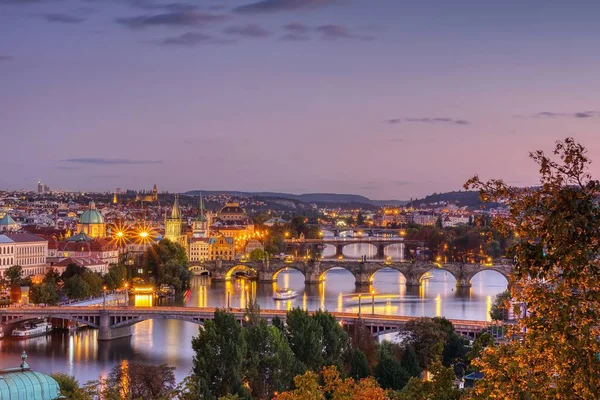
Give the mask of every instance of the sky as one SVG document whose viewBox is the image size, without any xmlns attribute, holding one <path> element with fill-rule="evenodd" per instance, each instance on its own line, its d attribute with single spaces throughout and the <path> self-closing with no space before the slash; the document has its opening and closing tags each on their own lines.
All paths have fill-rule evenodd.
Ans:
<svg viewBox="0 0 600 400">
<path fill-rule="evenodd" d="M 571 136 L 588 148 L 594 177 L 600 177 L 600 1 L 507 0 L 503 1 L 441 0 L 0 0 L 0 189 L 34 189 L 38 179 L 56 189 L 78 190 L 151 189 L 155 182 L 160 191 L 217 190 L 356 193 L 375 199 L 410 199 L 436 192 L 458 190 L 474 173 L 486 178 L 502 178 L 517 187 L 537 183 L 537 166 L 527 157 L 530 150 L 552 150 L 555 141 Z"/>
</svg>

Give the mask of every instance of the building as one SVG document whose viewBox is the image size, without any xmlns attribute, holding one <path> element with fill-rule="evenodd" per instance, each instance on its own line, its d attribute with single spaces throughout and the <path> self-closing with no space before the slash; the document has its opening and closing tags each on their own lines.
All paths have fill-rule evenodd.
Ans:
<svg viewBox="0 0 600 400">
<path fill-rule="evenodd" d="M 183 219 L 182 213 L 179 204 L 179 196 L 175 194 L 175 199 L 170 215 L 165 215 L 164 226 L 165 224 L 165 233 L 164 238 L 165 238 L 175 243 L 178 243 L 183 246 L 187 248 L 187 237 L 185 232 L 186 228 L 186 224 Z"/>
<path fill-rule="evenodd" d="M 28 233 L 7 233 L 0 236 L 0 248 L 3 254 L 0 257 L 0 262 L 7 264 L 5 265 L 0 265 L 0 276 L 4 277 L 6 269 L 14 265 L 20 265 L 23 269 L 22 274 L 24 277 L 38 275 L 44 275 L 46 271 L 46 260 L 48 253 L 48 241 L 38 236 Z"/>
<path fill-rule="evenodd" d="M 244 250 L 246 254 L 250 254 L 253 251 L 258 249 L 259 250 L 263 250 L 264 252 L 264 247 L 262 243 L 257 239 L 250 239 L 247 243 Z"/>
<path fill-rule="evenodd" d="M 189 244 L 188 258 L 190 263 L 195 264 L 200 263 L 204 261 L 208 261 L 210 258 L 210 247 L 208 238 L 192 238 Z"/>
<path fill-rule="evenodd" d="M 93 238 L 83 233 L 80 233 L 65 240 L 57 241 L 50 241 L 48 245 L 48 262 L 52 265 L 66 258 L 94 258 L 100 260 L 107 268 L 112 264 L 117 264 L 119 261 L 119 250 L 117 244 L 110 240 L 105 238 Z"/>
<path fill-rule="evenodd" d="M 270 227 L 274 226 L 283 225 L 287 224 L 288 222 L 283 219 L 279 217 L 273 217 L 275 218 L 271 218 L 263 223 L 265 224 L 263 225 Z"/>
<path fill-rule="evenodd" d="M 50 400 L 61 399 L 65 397 L 60 395 L 60 389 L 58 383 L 51 376 L 37 372 L 32 371 L 26 361 L 27 355 L 24 351 L 21 356 L 22 362 L 19 367 L 4 369 L 0 369 L 0 399 L 23 399 Z"/>
<path fill-rule="evenodd" d="M 229 261 L 234 259 L 235 255 L 235 249 L 234 242 L 232 238 L 221 236 L 216 237 L 211 237 L 208 242 L 209 246 L 209 257 L 211 261 L 220 259 Z"/>
<path fill-rule="evenodd" d="M 13 219 L 7 212 L 1 219 L 0 217 L 0 232 L 12 232 L 20 230 L 20 225 L 16 222 Z"/>
<path fill-rule="evenodd" d="M 193 222 L 193 232 L 192 236 L 195 238 L 205 238 L 209 237 L 210 233 L 210 225 L 207 217 L 205 213 L 203 201 L 202 196 L 200 197 L 198 208 L 198 214 L 196 218 Z"/>
<path fill-rule="evenodd" d="M 449 214 L 443 217 L 442 218 L 442 225 L 444 228 L 449 227 L 454 227 L 460 225 L 465 225 L 469 223 L 470 219 L 471 218 L 467 215 L 459 214 Z"/>
<path fill-rule="evenodd" d="M 418 212 L 420 213 L 415 213 L 413 216 L 413 222 L 418 225 L 427 226 L 434 226 L 438 220 L 438 216 L 431 212 Z"/>
<path fill-rule="evenodd" d="M 106 231 L 106 224 L 104 218 L 101 213 L 97 210 L 94 202 L 93 201 L 89 203 L 89 209 L 84 212 L 79 219 L 77 226 L 77 230 L 79 233 L 83 233 L 93 238 L 103 238 L 107 236 Z"/>
<path fill-rule="evenodd" d="M 138 193 L 136 194 L 135 201 L 145 202 L 150 203 L 157 203 L 158 201 L 158 197 L 157 186 L 158 185 L 154 184 L 151 194 L 145 193 L 147 192 Z"/>
<path fill-rule="evenodd" d="M 218 219 L 225 223 L 236 223 L 242 225 L 246 225 L 248 222 L 248 218 L 243 208 L 241 208 L 240 204 L 236 202 L 228 202 L 218 213 Z"/>
<path fill-rule="evenodd" d="M 101 260 L 95 257 L 67 257 L 58 262 L 54 263 L 51 267 L 53 269 L 59 274 L 62 274 L 66 269 L 69 264 L 74 264 L 80 267 L 84 267 L 92 272 L 96 272 L 103 275 L 107 273 L 109 269 L 108 265 Z"/>
</svg>

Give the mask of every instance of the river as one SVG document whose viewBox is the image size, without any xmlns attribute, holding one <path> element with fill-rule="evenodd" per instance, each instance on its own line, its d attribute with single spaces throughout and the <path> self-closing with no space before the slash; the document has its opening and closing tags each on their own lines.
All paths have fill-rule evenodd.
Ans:
<svg viewBox="0 0 600 400">
<path fill-rule="evenodd" d="M 20 355 L 24 350 L 28 355 L 28 362 L 33 369 L 45 373 L 62 372 L 73 375 L 82 383 L 105 375 L 114 366 L 125 360 L 157 364 L 168 364 L 176 367 L 176 378 L 181 381 L 189 372 L 192 364 L 191 338 L 197 334 L 198 325 L 176 320 L 149 320 L 133 325 L 133 336 L 108 342 L 97 342 L 97 330 L 83 329 L 71 334 L 54 332 L 50 335 L 21 341 L 8 337 L 0 340 L 0 368 L 14 367 L 20 365 Z M 504 277 L 493 271 L 484 271 L 473 277 L 471 290 L 458 294 L 453 276 L 442 270 L 432 270 L 430 276 L 416 292 L 407 293 L 402 275 L 393 270 L 381 270 L 375 274 L 373 285 L 361 296 L 361 312 L 374 313 L 413 316 L 442 316 L 454 319 L 487 320 L 495 296 L 506 289 L 507 283 Z M 212 282 L 209 277 L 194 277 L 189 295 L 185 298 L 171 300 L 171 304 L 199 307 L 226 307 L 228 299 L 232 307 L 243 307 L 250 298 L 256 298 L 263 309 L 288 309 L 298 306 L 309 310 L 322 309 L 337 311 L 359 312 L 358 297 L 353 275 L 342 269 L 335 269 L 327 272 L 324 281 L 318 285 L 305 286 L 303 274 L 294 270 L 285 270 L 278 275 L 276 284 L 252 282 L 240 277 L 228 282 Z M 275 301 L 271 294 L 279 287 L 290 287 L 301 293 L 295 299 L 287 301 Z M 358 258 L 365 253 L 364 245 L 351 245 L 344 249 L 345 256 Z M 131 300 L 138 306 L 161 305 L 165 302 L 154 303 L 150 296 L 137 296 Z M 396 258 L 398 249 L 392 248 L 389 253 Z M 375 290 L 375 304 L 372 304 L 371 290 Z M 327 248 L 325 255 L 332 250 Z"/>
</svg>

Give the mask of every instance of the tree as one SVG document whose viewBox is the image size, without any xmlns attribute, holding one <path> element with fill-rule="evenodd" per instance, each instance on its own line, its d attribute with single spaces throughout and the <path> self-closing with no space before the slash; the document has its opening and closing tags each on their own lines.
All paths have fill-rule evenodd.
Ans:
<svg viewBox="0 0 600 400">
<path fill-rule="evenodd" d="M 380 385 L 385 389 L 400 390 L 406 385 L 410 377 L 407 371 L 402 367 L 401 363 L 397 360 L 398 346 L 388 341 L 385 341 L 380 344 L 378 353 L 379 355 L 379 361 L 374 370 L 374 375 Z"/>
<path fill-rule="evenodd" d="M 303 372 L 306 370 L 318 371 L 323 364 L 323 358 L 324 340 L 322 328 L 316 320 L 310 317 L 307 312 L 299 308 L 288 311 L 286 319 L 287 323 L 286 328 L 285 335 L 298 363 L 297 368 L 298 372 Z"/>
<path fill-rule="evenodd" d="M 91 393 L 84 388 L 81 388 L 78 381 L 72 376 L 62 373 L 55 373 L 50 375 L 58 384 L 61 396 L 71 400 L 93 400 L 93 393 Z"/>
<path fill-rule="evenodd" d="M 102 398 L 106 400 L 111 400 L 130 399 L 134 400 L 151 399 L 175 399 L 175 379 L 174 372 L 175 368 L 167 365 L 148 365 L 124 360 L 113 368 L 106 379 L 102 379 L 99 386 L 102 388 Z"/>
<path fill-rule="evenodd" d="M 29 298 L 32 303 L 37 304 L 42 304 L 55 305 L 59 303 L 59 296 L 57 290 L 56 285 L 52 283 L 48 283 L 44 282 L 44 283 L 32 285 L 29 292 Z"/>
<path fill-rule="evenodd" d="M 199 329 L 199 334 L 192 341 L 192 347 L 195 353 L 191 378 L 194 384 L 195 395 L 199 398 L 215 399 L 221 396 L 238 393 L 242 386 L 243 359 L 246 353 L 246 343 L 242 326 L 238 324 L 233 314 L 218 309 L 214 315 L 214 320 L 205 321 L 204 329 Z"/>
<path fill-rule="evenodd" d="M 352 349 L 350 357 L 349 370 L 348 375 L 356 381 L 358 381 L 369 376 L 371 371 L 368 360 L 364 353 L 358 349 Z"/>
<path fill-rule="evenodd" d="M 321 375 L 323 385 L 319 385 L 319 375 L 311 371 L 307 371 L 305 374 L 295 377 L 294 381 L 296 389 L 294 391 L 281 393 L 273 399 L 276 400 L 322 400 L 326 399 L 341 400 L 349 399 L 358 400 L 388 400 L 389 398 L 385 390 L 378 386 L 377 382 L 372 377 L 363 379 L 358 382 L 351 378 L 342 379 L 339 372 L 336 367 L 332 366 L 322 368 Z"/>
<path fill-rule="evenodd" d="M 312 318 L 321 326 L 323 334 L 323 365 L 334 365 L 341 369 L 343 359 L 347 350 L 349 349 L 349 340 L 348 335 L 339 324 L 333 315 L 325 311 L 318 310 L 313 314 Z"/>
<path fill-rule="evenodd" d="M 144 253 L 143 259 L 143 263 L 157 284 L 167 284 L 172 286 L 179 291 L 188 286 L 191 278 L 191 273 L 189 272 L 187 254 L 184 247 L 167 239 L 164 239 L 153 245 Z"/>
<path fill-rule="evenodd" d="M 484 331 L 475 339 L 472 346 L 470 350 L 466 355 L 467 361 L 472 362 L 476 359 L 480 357 L 483 351 L 488 347 L 494 344 L 494 339 L 492 335 L 488 332 Z"/>
<path fill-rule="evenodd" d="M 363 226 L 365 224 L 365 220 L 364 216 L 360 211 L 357 216 L 356 223 L 359 226 Z"/>
<path fill-rule="evenodd" d="M 70 299 L 75 300 L 79 300 L 84 299 L 90 296 L 90 289 L 88 284 L 80 275 L 75 275 L 65 280 L 64 289 L 66 296 Z"/>
<path fill-rule="evenodd" d="M 74 263 L 69 263 L 63 272 L 60 278 L 64 281 L 74 276 L 81 276 L 86 269 L 85 267 L 81 266 L 78 265 Z"/>
<path fill-rule="evenodd" d="M 370 367 L 372 368 L 376 365 L 378 357 L 375 341 L 369 328 L 366 327 L 363 320 L 358 320 L 351 326 L 350 331 L 351 344 L 353 348 L 358 349 L 366 356 Z"/>
<path fill-rule="evenodd" d="M 454 327 L 450 321 L 443 317 L 436 317 L 432 320 L 436 322 L 445 333 L 446 337 L 442 354 L 442 362 L 444 366 L 449 366 L 458 360 L 463 359 L 466 355 L 468 341 L 456 333 Z"/>
<path fill-rule="evenodd" d="M 402 355 L 400 362 L 401 365 L 410 377 L 419 377 L 421 373 L 421 369 L 420 369 L 417 355 L 412 345 L 409 344 L 404 347 Z"/>
<path fill-rule="evenodd" d="M 48 270 L 43 279 L 44 284 L 45 283 L 49 283 L 55 285 L 59 282 L 60 278 L 60 275 L 52 268 Z"/>
<path fill-rule="evenodd" d="M 245 379 L 248 383 L 254 397 L 261 399 L 272 398 L 274 393 L 283 391 L 288 389 L 292 383 L 294 362 L 294 355 L 282 333 L 276 327 L 268 326 L 265 320 L 261 320 L 258 324 L 253 324 L 245 329 L 245 334 L 247 345 L 247 352 L 245 360 Z"/>
<path fill-rule="evenodd" d="M 265 259 L 266 258 L 266 254 L 264 250 L 260 249 L 256 249 L 252 251 L 249 256 L 250 260 L 255 261 L 261 261 Z"/>
<path fill-rule="evenodd" d="M 430 366 L 430 373 L 432 376 L 431 380 L 424 380 L 417 378 L 411 378 L 405 388 L 394 397 L 395 400 L 458 400 L 461 396 L 461 391 L 456 387 L 455 383 L 456 377 L 452 368 L 443 366 L 439 361 L 435 361 Z"/>
<path fill-rule="evenodd" d="M 87 285 L 88 291 L 86 296 L 99 296 L 103 291 L 103 280 L 102 276 L 98 273 L 96 273 L 86 269 L 81 276 L 81 278 Z"/>
<path fill-rule="evenodd" d="M 403 327 L 399 335 L 403 339 L 405 343 L 413 346 L 419 360 L 420 367 L 426 370 L 430 362 L 441 358 L 447 337 L 447 333 L 443 329 L 441 325 L 430 318 L 418 318 L 407 322 Z"/>
<path fill-rule="evenodd" d="M 493 320 L 504 321 L 508 320 L 508 312 L 510 308 L 511 295 L 509 290 L 505 291 L 497 295 L 495 300 L 490 311 L 490 316 Z"/>
<path fill-rule="evenodd" d="M 107 288 L 111 290 L 115 290 L 121 288 L 127 279 L 127 267 L 122 264 L 115 264 L 117 265 L 112 265 L 109 269 L 108 273 L 104 277 L 104 283 L 106 284 Z"/>
<path fill-rule="evenodd" d="M 481 181 L 477 176 L 466 182 L 465 187 L 479 189 L 482 201 L 503 201 L 509 209 L 508 217 L 494 219 L 493 224 L 507 236 L 514 234 L 515 239 L 510 251 L 516 262 L 511 284 L 511 296 L 517 303 L 526 305 L 526 312 L 519 320 L 509 342 L 487 348 L 476 363 L 485 378 L 475 386 L 473 398 L 564 398 L 595 399 L 600 391 L 600 341 L 600 261 L 597 256 L 600 252 L 600 209 L 598 205 L 600 182 L 592 178 L 588 171 L 590 163 L 585 148 L 570 138 L 556 143 L 554 154 L 558 160 L 539 151 L 529 154 L 539 167 L 540 183 L 538 187 L 524 188 L 510 187 L 501 180 Z"/>
<path fill-rule="evenodd" d="M 18 286 L 21 282 L 23 270 L 21 266 L 19 265 L 14 265 L 5 270 L 5 274 L 11 286 Z"/>
</svg>

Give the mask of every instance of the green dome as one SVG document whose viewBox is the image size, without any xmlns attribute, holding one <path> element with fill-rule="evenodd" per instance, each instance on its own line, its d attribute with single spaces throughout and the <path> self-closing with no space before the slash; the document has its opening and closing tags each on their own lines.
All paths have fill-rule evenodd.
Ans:
<svg viewBox="0 0 600 400">
<path fill-rule="evenodd" d="M 104 224 L 104 219 L 101 213 L 95 208 L 95 205 L 92 201 L 90 204 L 90 208 L 83 213 L 80 218 L 80 224 Z"/>
<path fill-rule="evenodd" d="M 23 399 L 50 400 L 61 398 L 60 396 L 58 383 L 51 377 L 41 373 L 28 370 L 14 369 L 17 371 L 10 370 L 6 370 L 0 373 L 0 399 L 13 400 Z"/>
</svg>

